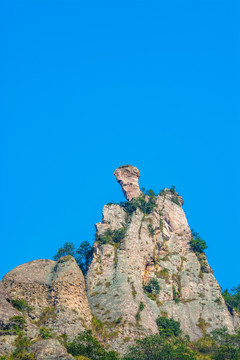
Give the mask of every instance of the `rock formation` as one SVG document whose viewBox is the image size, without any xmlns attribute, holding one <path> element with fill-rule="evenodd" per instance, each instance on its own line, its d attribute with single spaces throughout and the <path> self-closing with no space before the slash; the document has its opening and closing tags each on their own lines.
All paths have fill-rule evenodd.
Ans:
<svg viewBox="0 0 240 360">
<path fill-rule="evenodd" d="M 173 191 L 166 189 L 155 198 L 156 205 L 150 213 L 145 213 L 140 207 L 129 215 L 127 208 L 116 204 L 104 205 L 102 223 L 96 224 L 97 233 L 94 248 L 94 257 L 87 275 L 87 293 L 92 313 L 106 325 L 110 330 L 114 322 L 118 333 L 112 341 L 112 345 L 116 350 L 126 346 L 127 340 L 157 332 L 156 318 L 160 315 L 169 317 L 181 322 L 182 330 L 194 340 L 202 336 L 204 330 L 210 332 L 214 329 L 226 326 L 229 331 L 233 333 L 236 318 L 229 313 L 221 294 L 221 290 L 208 263 L 204 253 L 196 254 L 190 247 L 191 232 L 184 212 L 181 206 L 183 202 L 181 197 Z M 127 166 L 116 170 L 115 174 L 122 187 L 126 197 L 131 199 L 141 192 L 133 192 L 130 184 L 133 183 L 131 174 L 137 174 L 132 178 L 137 179 L 139 173 L 136 168 Z M 152 281 L 158 284 L 160 288 L 159 294 L 151 294 L 147 290 Z M 114 242 L 114 235 L 116 231 L 124 234 L 119 244 Z M 104 234 L 112 234 L 113 241 L 109 241 Z M 145 195 L 145 202 L 149 202 L 149 196 Z"/>
<path fill-rule="evenodd" d="M 66 334 L 71 337 L 77 336 L 79 332 L 91 327 L 91 313 L 85 291 L 85 283 L 83 275 L 74 258 L 70 256 L 65 256 L 57 262 L 50 260 L 36 260 L 19 266 L 5 275 L 2 282 L 10 300 L 19 299 L 23 299 L 33 309 L 26 314 L 30 321 L 34 321 L 36 324 L 43 325 L 58 334 Z"/>
<path fill-rule="evenodd" d="M 18 311 L 12 306 L 8 300 L 9 300 L 9 297 L 4 287 L 1 282 L 0 285 L 0 326 L 2 327 L 5 325 L 7 325 L 8 321 L 11 317 L 16 316 L 18 315 Z"/>
<path fill-rule="evenodd" d="M 3 333 L 0 337 L 0 356 L 14 350 L 16 335 L 13 331 L 14 317 L 23 317 L 26 322 L 23 330 L 35 343 L 28 349 L 38 359 L 72 359 L 56 338 L 45 340 L 39 340 L 41 326 L 52 332 L 55 337 L 65 334 L 71 339 L 86 329 L 94 328 L 94 320 L 102 324 L 101 332 L 97 334 L 98 338 L 122 354 L 134 340 L 158 332 L 156 320 L 159 315 L 180 321 L 183 332 L 189 335 L 192 340 L 196 340 L 205 333 L 225 326 L 231 334 L 239 324 L 239 318 L 232 309 L 228 309 L 221 294 L 221 290 L 208 263 L 204 252 L 197 252 L 189 245 L 192 235 L 184 212 L 182 208 L 183 200 L 173 189 L 166 189 L 156 196 L 153 192 L 142 193 L 138 186 L 139 170 L 135 167 L 128 165 L 116 169 L 114 173 L 123 190 L 125 196 L 130 202 L 104 205 L 102 222 L 96 224 L 96 235 L 92 262 L 86 277 L 86 291 L 84 276 L 72 256 L 65 256 L 57 262 L 50 260 L 36 260 L 19 266 L 5 275 L 0 285 L 0 329 Z M 17 311 L 13 306 L 15 300 L 25 301 L 29 308 Z"/>
<path fill-rule="evenodd" d="M 64 346 L 59 343 L 60 342 L 55 339 L 49 339 L 45 340 L 40 340 L 30 347 L 30 352 L 34 354 L 36 360 L 74 360 L 74 358 L 72 355 L 68 354 Z"/>
<path fill-rule="evenodd" d="M 138 197 L 141 193 L 139 186 L 138 181 L 140 174 L 139 170 L 135 167 L 130 165 L 124 165 L 126 166 L 121 166 L 113 172 L 117 180 L 120 184 L 122 188 L 125 198 L 130 201 L 134 198 Z"/>
</svg>

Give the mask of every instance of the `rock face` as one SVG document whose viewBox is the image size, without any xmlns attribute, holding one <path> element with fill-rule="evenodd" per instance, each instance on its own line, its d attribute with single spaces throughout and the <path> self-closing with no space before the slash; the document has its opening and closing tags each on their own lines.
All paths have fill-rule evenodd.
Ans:
<svg viewBox="0 0 240 360">
<path fill-rule="evenodd" d="M 5 275 L 2 281 L 2 284 L 7 292 L 9 299 L 25 299 L 32 309 L 27 315 L 29 321 L 34 321 L 38 326 L 43 325 L 57 334 L 67 334 L 70 338 L 76 336 L 79 332 L 91 327 L 91 313 L 85 291 L 85 282 L 82 273 L 73 257 L 69 256 L 65 256 L 57 262 L 50 260 L 36 260 L 19 266 Z"/>
<path fill-rule="evenodd" d="M 0 282 L 0 329 L 3 329 L 6 324 L 8 323 L 10 318 L 19 315 L 19 312 L 12 306 L 8 300 L 9 300 L 9 297 L 6 291 L 6 290 Z"/>
<path fill-rule="evenodd" d="M 47 340 L 41 340 L 36 343 L 32 346 L 31 346 L 29 350 L 34 354 L 36 360 L 74 360 L 74 358 L 72 355 L 68 354 L 64 346 L 63 346 L 55 339 L 49 339 Z"/>
<path fill-rule="evenodd" d="M 120 184 L 122 188 L 125 198 L 130 201 L 134 198 L 138 197 L 141 193 L 139 186 L 138 181 L 140 174 L 139 170 L 135 167 L 130 165 L 125 165 L 127 166 L 122 166 L 115 170 L 114 174 L 117 180 Z"/>
<path fill-rule="evenodd" d="M 112 347 L 118 351 L 125 348 L 133 338 L 144 336 L 157 332 L 156 318 L 160 315 L 180 321 L 182 329 L 193 340 L 201 337 L 204 331 L 210 332 L 214 329 L 226 326 L 229 332 L 233 332 L 238 320 L 228 310 L 222 297 L 220 288 L 207 261 L 205 253 L 194 253 L 190 246 L 191 232 L 184 212 L 182 208 L 182 197 L 166 189 L 155 198 L 156 204 L 153 210 L 148 214 L 144 213 L 140 208 L 129 214 L 126 208 L 116 204 L 104 206 L 102 223 L 96 224 L 97 232 L 94 247 L 94 257 L 87 275 L 87 293 L 92 313 L 105 324 L 106 330 L 111 333 L 114 324 L 114 336 L 111 341 Z M 140 193 L 131 189 L 131 174 L 137 174 L 133 178 L 137 180 L 139 172 L 128 167 L 117 169 L 114 173 L 122 186 L 127 198 L 131 199 Z M 159 294 L 149 293 L 149 285 L 153 281 L 157 282 L 161 288 Z M 123 232 L 123 239 L 116 243 L 104 234 L 113 234 Z M 147 194 L 144 201 L 149 202 Z"/>
<path fill-rule="evenodd" d="M 11 336 L 11 321 L 10 319 L 15 316 L 19 316 L 21 314 L 8 302 L 9 298 L 5 289 L 1 283 L 0 284 L 0 331 L 5 332 L 7 336 L 0 336 L 0 356 L 2 356 L 6 353 L 13 350 L 14 348 L 13 343 L 16 337 L 17 336 Z"/>
</svg>

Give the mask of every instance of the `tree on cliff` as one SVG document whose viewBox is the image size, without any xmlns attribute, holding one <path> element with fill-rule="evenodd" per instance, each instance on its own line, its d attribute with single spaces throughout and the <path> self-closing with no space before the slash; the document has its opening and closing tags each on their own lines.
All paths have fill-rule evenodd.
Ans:
<svg viewBox="0 0 240 360">
<path fill-rule="evenodd" d="M 228 305 L 233 308 L 239 313 L 240 313 L 240 284 L 236 287 L 234 287 L 230 292 L 227 288 L 224 292 L 223 290 L 222 296 L 223 294 L 224 299 L 227 304 Z"/>
<path fill-rule="evenodd" d="M 91 245 L 90 245 L 88 241 L 83 241 L 80 245 L 75 254 L 75 258 L 84 275 L 85 275 L 91 263 L 93 253 L 93 249 Z"/>
<path fill-rule="evenodd" d="M 92 247 L 89 243 L 88 241 L 84 241 L 82 242 L 81 242 L 79 247 L 76 251 L 74 244 L 71 242 L 65 242 L 63 246 L 64 247 L 59 248 L 57 253 L 53 257 L 54 260 L 57 261 L 62 257 L 68 255 L 70 255 L 74 257 L 78 265 L 82 271 L 85 276 L 92 259 L 93 250 Z"/>
<path fill-rule="evenodd" d="M 199 233 L 195 232 L 192 228 L 191 230 L 191 236 L 190 245 L 193 251 L 199 253 L 203 253 L 206 248 L 207 250 L 207 246 L 206 243 L 199 235 Z"/>
<path fill-rule="evenodd" d="M 56 262 L 57 261 L 62 257 L 67 255 L 71 255 L 71 256 L 75 257 L 75 247 L 73 243 L 71 242 L 65 242 L 63 246 L 64 247 L 59 248 L 57 254 L 53 256 L 53 258 Z"/>
</svg>

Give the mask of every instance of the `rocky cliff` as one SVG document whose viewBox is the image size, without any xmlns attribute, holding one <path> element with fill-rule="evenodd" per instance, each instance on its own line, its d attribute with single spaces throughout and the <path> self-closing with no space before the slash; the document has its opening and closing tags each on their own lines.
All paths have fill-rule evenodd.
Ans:
<svg viewBox="0 0 240 360">
<path fill-rule="evenodd" d="M 225 326 L 231 334 L 239 324 L 239 320 L 232 309 L 228 309 L 221 294 L 221 290 L 208 263 L 204 252 L 194 250 L 190 243 L 192 236 L 185 214 L 182 208 L 183 200 L 174 189 L 166 189 L 156 196 L 151 190 L 145 194 L 139 189 L 138 180 L 140 174 L 138 168 L 128 165 L 117 169 L 114 173 L 128 201 L 117 204 L 113 203 L 104 206 L 102 222 L 96 224 L 96 233 L 93 258 L 86 277 L 86 290 L 84 276 L 72 256 L 65 256 L 57 262 L 50 260 L 36 260 L 19 266 L 5 275 L 0 285 L 0 326 L 2 335 L 0 339 L 0 355 L 13 350 L 16 334 L 13 330 L 16 318 L 20 316 L 25 319 L 24 332 L 36 343 L 28 349 L 38 359 L 71 359 L 57 339 L 63 335 L 72 338 L 86 329 L 95 329 L 100 340 L 119 352 L 124 352 L 134 339 L 159 332 L 156 322 L 158 316 L 173 318 L 181 323 L 182 330 L 194 340 L 200 337 L 205 333 Z M 55 339 L 41 340 L 40 335 L 42 326 L 54 335 Z"/>
<path fill-rule="evenodd" d="M 190 247 L 191 232 L 182 206 L 183 202 L 181 197 L 173 190 L 165 189 L 159 196 L 141 194 L 136 181 L 140 174 L 131 166 L 117 169 L 114 173 L 120 181 L 125 197 L 133 201 L 140 196 L 140 201 L 135 201 L 136 206 L 132 209 L 128 204 L 113 204 L 105 205 L 103 209 L 103 218 L 101 223 L 96 224 L 97 231 L 94 246 L 94 257 L 87 275 L 87 293 L 92 313 L 110 329 L 114 326 L 115 337 L 112 342 L 114 348 L 125 347 L 126 342 L 134 338 L 157 332 L 156 318 L 160 315 L 175 319 L 181 322 L 182 330 L 193 339 L 201 337 L 204 331 L 210 332 L 214 329 L 226 326 L 230 332 L 234 331 L 237 320 L 228 310 L 222 297 L 220 288 L 207 261 L 205 253 L 195 253 Z M 127 175 L 127 182 L 123 177 L 122 172 Z M 154 206 L 147 206 L 150 202 Z"/>
<path fill-rule="evenodd" d="M 5 275 L 1 283 L 0 302 L 0 327 L 2 331 L 2 335 L 0 338 L 0 355 L 4 355 L 6 351 L 13 350 L 16 338 L 15 325 L 20 326 L 19 321 L 24 318 L 26 323 L 23 329 L 27 336 L 35 341 L 40 338 L 41 331 L 50 331 L 53 336 L 67 335 L 71 339 L 86 329 L 90 329 L 92 316 L 86 294 L 84 277 L 74 258 L 70 256 L 65 256 L 57 262 L 50 260 L 36 260 L 19 266 Z M 57 341 L 49 340 L 46 342 L 40 342 L 30 350 L 35 353 L 35 359 L 49 359 L 46 354 L 50 351 L 48 347 L 52 347 L 52 352 L 58 348 L 55 358 L 70 359 L 69 355 L 65 357 L 66 350 Z M 62 357 L 58 357 L 59 353 L 63 353 Z"/>
</svg>

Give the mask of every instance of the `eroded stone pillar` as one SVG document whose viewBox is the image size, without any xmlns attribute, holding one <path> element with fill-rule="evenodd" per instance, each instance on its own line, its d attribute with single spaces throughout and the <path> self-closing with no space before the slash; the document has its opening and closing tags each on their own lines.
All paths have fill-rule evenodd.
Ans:
<svg viewBox="0 0 240 360">
<path fill-rule="evenodd" d="M 141 191 L 139 187 L 138 180 L 140 176 L 140 172 L 139 172 L 138 168 L 131 165 L 123 165 L 125 166 L 121 166 L 114 171 L 114 174 L 118 182 L 121 186 L 125 197 L 128 201 L 130 201 L 134 198 L 138 197 L 141 193 Z"/>
</svg>

